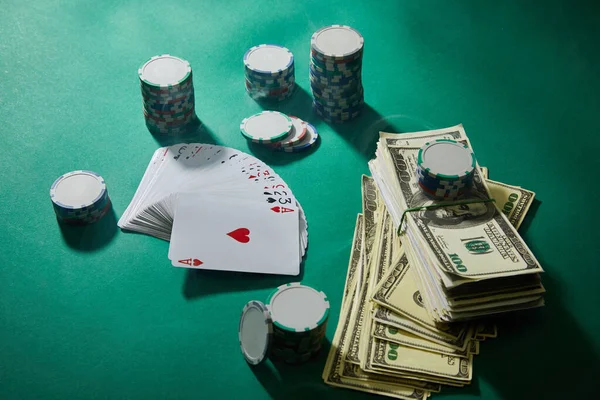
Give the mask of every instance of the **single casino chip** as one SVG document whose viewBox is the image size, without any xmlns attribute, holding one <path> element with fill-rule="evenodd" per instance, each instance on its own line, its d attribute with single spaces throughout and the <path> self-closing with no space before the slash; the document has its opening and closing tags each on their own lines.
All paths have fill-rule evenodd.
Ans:
<svg viewBox="0 0 600 400">
<path fill-rule="evenodd" d="M 247 362 L 252 365 L 256 365 L 261 363 L 268 357 L 272 343 L 273 329 L 272 319 L 266 306 L 261 301 L 250 301 L 245 306 L 241 315 L 238 332 L 239 336 L 239 341 L 242 353 Z"/>
<path fill-rule="evenodd" d="M 168 88 L 186 83 L 191 77 L 191 66 L 187 61 L 177 57 L 166 54 L 153 57 L 143 65 L 138 71 L 139 78 L 144 84 L 152 88 Z"/>
<path fill-rule="evenodd" d="M 270 44 L 263 44 L 250 48 L 245 54 L 243 59 L 245 67 L 251 71 L 263 75 L 285 75 L 289 69 L 293 67 L 294 57 L 290 50 L 282 46 Z"/>
<path fill-rule="evenodd" d="M 321 29 L 314 33 L 311 39 L 311 46 L 317 57 L 321 56 L 328 59 L 345 59 L 352 58 L 362 52 L 364 44 L 364 39 L 360 33 L 351 27 L 342 25 L 332 25 Z"/>
<path fill-rule="evenodd" d="M 453 181 L 466 178 L 472 175 L 475 168 L 475 156 L 468 146 L 449 139 L 439 139 L 432 142 L 427 142 L 419 151 L 417 157 L 417 164 L 420 169 L 432 177 L 449 181 Z"/>
<path fill-rule="evenodd" d="M 294 116 L 288 116 L 292 119 L 293 127 L 289 135 L 281 140 L 270 145 L 274 148 L 291 147 L 300 143 L 307 134 L 307 123 L 299 118 Z"/>
<path fill-rule="evenodd" d="M 98 201 L 99 201 L 106 192 L 106 186 L 103 178 L 99 175 L 91 171 L 80 170 L 67 173 L 57 178 L 51 187 L 50 194 L 53 203 L 65 209 L 78 209 L 87 208 L 94 205 Z"/>
<path fill-rule="evenodd" d="M 61 222 L 76 223 L 85 223 L 94 222 L 100 219 L 107 212 L 110 207 L 110 200 L 104 179 L 99 175 L 91 171 L 78 170 L 60 176 L 52 185 L 50 189 L 50 195 L 54 210 L 57 217 Z"/>
<path fill-rule="evenodd" d="M 418 184 L 424 193 L 431 197 L 439 199 L 454 199 L 463 195 L 470 190 L 473 184 L 473 180 L 476 161 L 472 151 L 464 144 L 448 139 L 439 139 L 435 141 L 429 142 L 422 146 L 417 155 L 417 167 L 416 172 Z"/>
<path fill-rule="evenodd" d="M 330 306 L 326 295 L 322 292 L 308 286 L 297 283 L 291 283 L 281 286 L 269 296 L 268 302 L 268 309 L 274 326 L 283 331 L 300 333 L 307 332 L 317 329 L 325 324 L 328 318 Z"/>
<path fill-rule="evenodd" d="M 243 136 L 244 136 L 249 140 L 256 143 L 273 143 L 290 134 L 293 127 L 293 121 L 286 115 L 276 111 L 263 111 L 263 112 L 256 114 L 244 119 L 240 125 L 240 130 Z"/>
<path fill-rule="evenodd" d="M 303 139 L 296 144 L 291 146 L 287 146 L 278 148 L 278 150 L 286 152 L 299 152 L 307 150 L 315 146 L 319 138 L 316 128 L 311 124 L 305 121 L 306 125 L 306 133 Z"/>
</svg>

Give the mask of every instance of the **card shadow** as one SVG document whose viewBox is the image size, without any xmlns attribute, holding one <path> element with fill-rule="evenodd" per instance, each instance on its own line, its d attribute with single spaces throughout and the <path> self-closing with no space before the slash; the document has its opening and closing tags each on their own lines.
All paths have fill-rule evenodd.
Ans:
<svg viewBox="0 0 600 400">
<path fill-rule="evenodd" d="M 300 399 L 313 398 L 318 399 L 331 397 L 331 388 L 326 385 L 319 379 L 315 379 L 315 377 L 321 377 L 331 345 L 328 338 L 324 338 L 321 350 L 314 358 L 304 363 L 296 365 L 292 365 L 281 362 L 268 359 L 261 364 L 255 366 L 248 365 L 257 379 L 268 393 L 272 399 Z"/>
<path fill-rule="evenodd" d="M 153 132 L 151 128 L 147 126 L 155 141 L 162 147 L 174 145 L 180 143 L 203 143 L 216 145 L 221 144 L 216 136 L 210 128 L 198 118 L 197 118 L 190 126 L 188 131 L 177 134 L 162 134 Z"/>
<path fill-rule="evenodd" d="M 308 247 L 300 265 L 300 272 L 297 276 L 237 272 L 188 269 L 186 272 L 182 290 L 183 297 L 188 300 L 192 300 L 198 298 L 228 292 L 238 292 L 269 288 L 275 288 L 284 284 L 295 281 L 303 281 L 305 265 L 309 252 Z"/>
<path fill-rule="evenodd" d="M 95 223 L 84 225 L 70 225 L 57 221 L 62 235 L 63 240 L 70 248 L 84 252 L 90 252 L 98 250 L 109 244 L 114 238 L 118 231 L 116 215 L 112 203 L 110 209 L 104 217 Z"/>
</svg>

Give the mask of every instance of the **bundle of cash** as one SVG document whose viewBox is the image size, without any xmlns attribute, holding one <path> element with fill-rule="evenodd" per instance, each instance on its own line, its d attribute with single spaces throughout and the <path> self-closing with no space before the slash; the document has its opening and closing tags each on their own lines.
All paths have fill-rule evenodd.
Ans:
<svg viewBox="0 0 600 400">
<path fill-rule="evenodd" d="M 376 159 L 368 163 L 373 177 L 362 176 L 362 211 L 357 217 L 338 325 L 323 374 L 324 381 L 331 385 L 404 399 L 423 399 L 440 390 L 442 385 L 463 386 L 471 382 L 473 356 L 478 354 L 480 341 L 497 335 L 496 327 L 489 319 L 477 320 L 479 316 L 543 305 L 543 289 L 539 277 L 541 269 L 516 231 L 523 220 L 536 194 L 523 188 L 487 180 L 487 170 L 477 167 L 474 186 L 469 196 L 485 199 L 493 197 L 496 203 L 484 203 L 480 211 L 475 202 L 455 210 L 437 209 L 452 215 L 440 214 L 432 217 L 429 211 L 406 213 L 403 227 L 399 224 L 405 209 L 428 203 L 418 190 L 414 173 L 414 155 L 427 140 L 442 138 L 452 139 L 470 145 L 462 126 L 442 130 L 400 135 L 381 133 Z M 461 258 L 461 265 L 468 265 L 466 273 L 448 267 L 443 261 L 452 261 L 452 253 Z M 435 219 L 454 218 L 449 227 Z M 464 245 L 477 241 L 482 243 Z"/>
</svg>

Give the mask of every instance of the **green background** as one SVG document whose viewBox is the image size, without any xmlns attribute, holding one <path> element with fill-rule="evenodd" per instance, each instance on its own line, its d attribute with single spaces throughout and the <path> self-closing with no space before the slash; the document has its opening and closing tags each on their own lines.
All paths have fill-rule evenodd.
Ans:
<svg viewBox="0 0 600 400">
<path fill-rule="evenodd" d="M 300 367 L 271 366 L 252 371 L 239 353 L 237 330 L 240 311 L 249 299 L 265 300 L 272 289 L 295 278 L 189 271 L 172 268 L 167 257 L 168 243 L 147 236 L 118 232 L 115 222 L 127 206 L 155 148 L 167 143 L 149 134 L 143 122 L 137 68 L 151 56 L 168 52 L 188 59 L 194 70 L 197 112 L 205 126 L 190 140 L 222 144 L 253 153 L 274 168 L 294 190 L 308 217 L 310 242 L 301 280 L 328 293 L 332 307 L 327 336 L 331 341 L 336 326 L 356 213 L 360 212 L 360 177 L 368 168 L 378 130 L 402 132 L 439 128 L 463 122 L 481 164 L 490 168 L 490 178 L 534 190 L 538 200 L 520 231 L 546 270 L 547 307 L 502 319 L 498 339 L 485 341 L 474 365 L 474 382 L 469 388 L 444 390 L 439 398 L 580 399 L 596 392 L 600 343 L 597 200 L 598 140 L 600 36 L 599 11 L 592 1 L 154 1 L 27 1 L 1 0 L 0 49 L 0 399 L 58 399 L 367 398 L 365 394 L 327 387 L 320 378 L 326 356 Z M 279 108 L 314 123 L 323 139 L 316 150 L 298 154 L 275 154 L 249 145 L 239 133 L 240 120 L 262 109 L 244 92 L 242 56 L 249 47 L 263 43 L 285 44 L 295 55 L 298 92 Z M 361 117 L 344 126 L 329 126 L 311 112 L 308 73 L 309 38 L 318 28 L 335 23 L 355 26 L 365 36 L 364 79 L 367 107 Z M 115 212 L 91 229 L 61 229 L 56 222 L 47 190 L 57 176 L 77 168 L 98 171 L 106 180 Z"/>
</svg>

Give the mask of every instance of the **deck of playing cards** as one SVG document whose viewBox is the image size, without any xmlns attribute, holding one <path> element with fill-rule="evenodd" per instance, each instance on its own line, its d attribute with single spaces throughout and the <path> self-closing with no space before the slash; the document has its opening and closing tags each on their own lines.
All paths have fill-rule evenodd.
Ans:
<svg viewBox="0 0 600 400">
<path fill-rule="evenodd" d="M 140 184 L 130 204 L 117 224 L 125 230 L 140 232 L 170 241 L 169 258 L 175 267 L 289 275 L 297 275 L 308 242 L 307 223 L 302 208 L 287 185 L 271 168 L 255 157 L 231 148 L 206 144 L 193 143 L 175 145 L 158 149 L 153 155 Z"/>
</svg>

